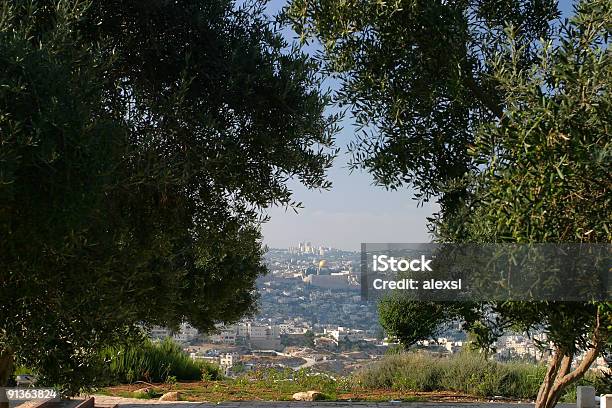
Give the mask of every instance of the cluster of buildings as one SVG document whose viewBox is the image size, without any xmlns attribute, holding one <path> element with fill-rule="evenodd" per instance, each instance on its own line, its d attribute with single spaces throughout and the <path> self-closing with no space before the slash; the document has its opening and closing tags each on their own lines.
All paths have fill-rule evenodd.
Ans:
<svg viewBox="0 0 612 408">
<path fill-rule="evenodd" d="M 514 334 L 500 337 L 496 343 L 497 352 L 495 357 L 501 361 L 509 361 L 522 360 L 535 363 L 540 362 L 546 362 L 550 357 L 553 351 L 553 345 L 547 339 L 546 334 L 539 334 L 532 337 Z M 601 355 L 593 364 L 591 368 L 595 370 L 609 372 L 609 362 Z M 576 366 L 585 357 L 586 351 L 574 357 L 573 365 Z"/>
<path fill-rule="evenodd" d="M 183 344 L 187 344 L 198 339 L 199 337 L 199 331 L 187 323 L 182 323 L 177 332 L 173 332 L 169 329 L 164 327 L 156 326 L 150 329 L 149 333 L 149 337 L 154 340 L 162 340 L 166 338 L 171 337 L 178 343 Z"/>
<path fill-rule="evenodd" d="M 434 340 L 424 340 L 417 342 L 417 347 L 424 349 L 433 353 L 452 354 L 459 353 L 466 342 L 462 340 L 450 339 L 445 337 L 441 337 Z"/>
<path fill-rule="evenodd" d="M 270 250 L 265 257 L 270 274 L 258 280 L 258 289 L 260 294 L 259 313 L 255 318 L 230 325 L 218 326 L 215 333 L 204 335 L 185 323 L 177 333 L 171 333 L 166 329 L 156 326 L 151 332 L 151 338 L 159 339 L 170 336 L 184 345 L 193 358 L 204 359 L 218 364 L 228 373 L 238 365 L 243 369 L 260 366 L 298 367 L 315 362 L 327 362 L 342 361 L 341 366 L 354 362 L 357 357 L 367 359 L 383 355 L 384 348 L 375 304 L 362 302 L 359 290 L 359 272 L 360 254 L 304 242 L 288 250 Z M 366 353 L 358 356 L 354 353 L 356 349 L 366 349 Z"/>
<path fill-rule="evenodd" d="M 254 350 L 276 350 L 281 348 L 281 340 L 280 342 L 281 328 L 277 325 L 270 325 L 258 324 L 254 322 L 249 321 L 231 325 L 218 327 L 218 332 L 212 334 L 207 337 L 208 341 L 213 344 L 222 344 L 231 345 L 242 344 Z"/>
<path fill-rule="evenodd" d="M 336 327 L 338 328 L 330 329 L 324 329 L 324 337 L 328 337 L 334 340 L 338 344 L 343 341 L 353 343 L 367 340 L 366 339 L 366 331 L 363 330 L 353 329 L 341 326 Z"/>
<path fill-rule="evenodd" d="M 293 247 L 289 247 L 288 252 L 292 254 L 309 254 L 323 256 L 327 253 L 335 250 L 330 247 L 318 246 L 318 247 L 311 244 L 311 242 L 300 242 L 297 246 Z"/>
<path fill-rule="evenodd" d="M 358 329 L 366 329 L 378 326 L 376 307 L 373 303 L 362 302 L 359 290 L 360 275 L 359 271 L 360 253 L 330 249 L 324 258 L 310 253 L 297 253 L 285 250 L 270 250 L 267 255 L 267 262 L 270 273 L 259 282 L 259 290 L 261 297 L 259 318 L 264 319 L 272 324 L 286 324 L 297 328 L 304 327 L 313 331 L 323 331 L 325 327 L 348 326 Z"/>
<path fill-rule="evenodd" d="M 193 358 L 205 359 L 220 365 L 228 375 L 237 372 L 237 366 L 242 370 L 260 367 L 289 367 L 295 369 L 316 364 L 320 369 L 345 373 L 383 355 L 389 345 L 380 327 L 375 302 L 362 302 L 359 290 L 359 274 L 360 254 L 321 246 L 316 247 L 309 242 L 302 242 L 288 250 L 274 249 L 267 253 L 266 258 L 269 274 L 257 280 L 260 296 L 259 313 L 255 318 L 230 325 L 218 326 L 215 333 L 204 335 L 187 324 L 183 324 L 178 332 L 172 333 L 167 329 L 155 326 L 149 335 L 156 340 L 171 336 L 184 345 Z M 515 334 L 500 337 L 496 344 L 496 359 L 503 361 L 520 359 L 535 362 L 545 361 L 550 355 L 550 350 L 543 346 L 548 342 L 544 336 L 529 337 Z M 460 352 L 467 343 L 465 334 L 458 322 L 436 339 L 420 341 L 416 346 L 429 352 L 450 355 Z M 601 357 L 595 364 L 595 368 L 607 368 L 607 363 Z"/>
<path fill-rule="evenodd" d="M 541 344 L 546 344 L 546 336 L 542 335 L 538 335 L 531 338 L 521 335 L 508 335 L 500 337 L 496 343 L 496 350 L 497 348 L 496 358 L 501 361 L 518 360 L 522 360 L 534 362 L 547 361 L 551 354 L 552 349 L 548 347 L 542 347 Z"/>
</svg>

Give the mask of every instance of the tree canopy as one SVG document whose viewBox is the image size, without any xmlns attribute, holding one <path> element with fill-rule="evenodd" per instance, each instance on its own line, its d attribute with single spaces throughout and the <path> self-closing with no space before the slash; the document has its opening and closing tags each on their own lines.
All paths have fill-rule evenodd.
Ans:
<svg viewBox="0 0 612 408">
<path fill-rule="evenodd" d="M 284 41 L 262 13 L 263 4 L 255 2 L 238 7 L 233 1 L 34 1 L 4 1 L 0 7 L 0 297 L 0 384 L 5 384 L 15 363 L 35 370 L 41 384 L 54 384 L 70 394 L 97 381 L 97 352 L 102 346 L 128 338 L 138 325 L 161 325 L 176 327 L 184 320 L 203 330 L 211 330 L 216 323 L 234 321 L 255 309 L 255 279 L 266 271 L 262 259 L 259 209 L 270 204 L 295 205 L 285 181 L 295 178 L 312 188 L 328 188 L 325 173 L 337 151 L 332 148 L 336 117 L 323 114 L 329 97 L 322 89 L 314 61 Z"/>
<path fill-rule="evenodd" d="M 501 124 L 491 124 L 480 129 L 471 152 L 483 170 L 469 183 L 470 193 L 462 209 L 453 220 L 449 219 L 439 225 L 440 236 L 446 240 L 466 240 L 474 242 L 551 242 L 612 243 L 612 234 L 609 215 L 612 210 L 610 167 L 611 152 L 610 129 L 612 107 L 609 88 L 612 77 L 609 44 L 612 10 L 608 2 L 580 2 L 571 21 L 562 27 L 556 39 L 541 43 L 537 59 L 529 69 L 521 69 L 517 63 L 525 49 L 516 40 L 517 33 L 509 30 L 507 48 L 492 60 L 493 76 L 505 95 L 504 119 Z M 497 318 L 493 323 L 482 318 L 473 321 L 490 343 L 505 327 L 530 332 L 542 331 L 554 345 L 554 355 L 538 398 L 538 406 L 551 407 L 556 404 L 564 388 L 582 376 L 603 350 L 612 344 L 612 301 L 587 303 L 539 302 L 508 302 L 487 305 Z M 574 358 L 584 350 L 585 355 L 573 371 Z"/>
<path fill-rule="evenodd" d="M 579 1 L 573 18 L 566 24 L 553 23 L 558 14 L 556 2 L 536 1 L 521 2 L 473 1 L 422 2 L 412 1 L 381 2 L 367 1 L 345 2 L 293 0 L 285 16 L 307 42 L 314 37 L 322 44 L 326 69 L 342 83 L 338 101 L 348 104 L 358 123 L 367 131 L 354 147 L 354 165 L 368 169 L 379 183 L 392 189 L 407 184 L 417 189 L 417 199 L 438 198 L 442 208 L 430 224 L 439 242 L 509 243 L 560 242 L 612 243 L 610 223 L 610 81 L 612 77 L 609 44 L 612 11 L 608 1 Z M 385 330 L 407 346 L 435 334 L 444 323 L 460 320 L 475 334 L 475 343 L 487 349 L 506 330 L 545 332 L 555 348 L 536 406 L 553 407 L 566 386 L 581 377 L 612 337 L 612 302 L 510 302 L 454 303 L 417 302 L 395 295 L 380 303 L 380 317 Z M 584 351 L 584 358 L 572 369 L 576 355 Z"/>
<path fill-rule="evenodd" d="M 525 51 L 520 57 L 519 65 L 526 68 L 535 57 L 537 39 L 551 36 L 551 23 L 559 14 L 555 1 L 465 1 L 424 1 L 402 0 L 385 2 L 366 0 L 348 2 L 293 0 L 285 11 L 285 19 L 307 43 L 314 38 L 322 45 L 324 70 L 339 80 L 338 103 L 347 106 L 363 131 L 358 141 L 352 145 L 353 157 L 352 166 L 369 170 L 379 184 L 393 189 L 408 185 L 414 187 L 418 199 L 438 198 L 444 214 L 451 212 L 463 191 L 453 184 L 457 180 L 477 165 L 467 149 L 474 141 L 475 132 L 481 124 L 502 118 L 504 94 L 490 75 L 492 69 L 485 61 L 502 49 L 505 25 L 511 24 L 520 29 L 520 39 Z"/>
</svg>

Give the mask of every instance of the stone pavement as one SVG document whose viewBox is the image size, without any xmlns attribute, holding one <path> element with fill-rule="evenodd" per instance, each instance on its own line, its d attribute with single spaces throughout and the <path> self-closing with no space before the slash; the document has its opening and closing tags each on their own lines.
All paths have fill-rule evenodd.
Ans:
<svg viewBox="0 0 612 408">
<path fill-rule="evenodd" d="M 341 402 L 326 401 L 308 402 L 276 401 L 278 402 L 256 401 L 226 402 L 218 403 L 208 403 L 177 401 L 178 402 L 161 402 L 149 400 L 112 397 L 100 395 L 96 395 L 95 400 L 96 406 L 111 406 L 118 404 L 120 408 L 142 408 L 146 405 L 156 408 L 248 408 L 283 408 L 287 407 L 292 408 L 347 408 L 351 407 L 366 408 L 395 408 L 399 407 L 414 408 L 507 408 L 532 408 L 534 404 L 516 403 L 464 403 L 442 402 L 352 402 L 345 401 Z M 576 404 L 559 404 L 556 408 L 574 408 Z"/>
</svg>

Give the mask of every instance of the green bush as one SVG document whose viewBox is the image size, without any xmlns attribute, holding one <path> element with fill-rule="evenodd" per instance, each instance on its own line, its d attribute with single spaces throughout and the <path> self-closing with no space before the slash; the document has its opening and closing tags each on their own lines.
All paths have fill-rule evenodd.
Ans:
<svg viewBox="0 0 612 408">
<path fill-rule="evenodd" d="M 516 363 L 501 363 L 485 359 L 482 355 L 466 352 L 450 357 L 438 357 L 423 353 L 407 353 L 396 355 L 388 355 L 382 360 L 367 367 L 355 375 L 355 379 L 358 384 L 367 388 L 386 388 L 404 391 L 455 391 L 478 396 L 491 396 L 498 395 L 515 398 L 532 398 L 536 395 L 545 371 L 544 366 Z"/>
<path fill-rule="evenodd" d="M 382 388 L 404 391 L 454 391 L 482 397 L 501 396 L 520 399 L 534 399 L 546 372 L 546 366 L 519 362 L 502 363 L 487 359 L 478 353 L 468 351 L 449 357 L 437 356 L 420 352 L 414 352 L 386 355 L 382 360 L 372 364 L 354 375 L 354 382 L 362 387 L 371 389 Z M 612 387 L 603 376 L 590 372 L 574 385 L 590 385 L 595 387 L 598 393 L 612 393 Z M 568 402 L 575 401 L 575 386 L 570 386 L 562 399 Z"/>
<path fill-rule="evenodd" d="M 214 380 L 219 379 L 221 375 L 218 366 L 206 362 L 192 360 L 172 339 L 168 338 L 162 342 L 156 343 L 146 340 L 140 343 L 109 348 L 105 349 L 102 353 L 110 383 L 132 383 L 136 381 L 161 382 L 200 380 L 204 377 Z"/>
</svg>

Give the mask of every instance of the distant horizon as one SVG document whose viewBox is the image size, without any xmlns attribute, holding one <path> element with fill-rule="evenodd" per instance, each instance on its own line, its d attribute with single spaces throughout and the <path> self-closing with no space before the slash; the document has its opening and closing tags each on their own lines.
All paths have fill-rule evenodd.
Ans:
<svg viewBox="0 0 612 408">
<path fill-rule="evenodd" d="M 316 243 L 318 244 L 314 245 L 318 249 L 320 245 L 321 246 L 328 249 L 345 252 L 351 252 L 358 253 L 359 251 L 360 250 L 355 250 L 336 248 L 332 246 Z M 292 248 L 292 247 L 296 247 L 296 245 L 292 245 L 288 247 L 275 247 L 267 246 L 267 251 L 274 250 L 288 250 Z M 317 253 L 313 253 L 309 255 L 318 255 Z M 303 242 L 313 242 L 311 241 L 300 241 Z"/>
<path fill-rule="evenodd" d="M 294 179 L 287 184 L 293 192 L 293 200 L 303 204 L 303 208 L 296 211 L 282 207 L 269 207 L 265 212 L 271 219 L 262 225 L 263 243 L 271 248 L 288 248 L 302 241 L 325 242 L 332 247 L 343 250 L 359 251 L 361 242 L 406 242 L 410 243 L 429 242 L 433 239 L 427 229 L 427 219 L 440 209 L 434 198 L 428 202 L 420 203 L 414 199 L 414 189 L 407 187 L 393 191 L 374 184 L 373 177 L 366 171 L 350 171 L 347 164 L 350 157 L 347 146 L 354 140 L 356 131 L 351 118 L 347 116 L 342 123 L 342 129 L 336 137 L 336 142 L 341 151 L 328 172 L 328 178 L 333 184 L 330 190 L 310 190 Z"/>
<path fill-rule="evenodd" d="M 414 189 L 407 187 L 390 190 L 375 184 L 372 175 L 364 170 L 351 171 L 347 166 L 351 156 L 347 146 L 356 139 L 357 131 L 351 116 L 347 115 L 341 123 L 342 129 L 336 136 L 336 145 L 341 149 L 332 167 L 328 170 L 327 177 L 332 183 L 331 190 L 310 190 L 296 180 L 289 181 L 288 185 L 293 193 L 293 201 L 302 203 L 303 207 L 296 212 L 289 208 L 275 207 L 268 208 L 265 212 L 271 219 L 262 225 L 263 242 L 270 247 L 288 247 L 302 241 L 324 241 L 334 248 L 359 252 L 361 242 L 430 242 L 432 238 L 427 229 L 427 219 L 440 209 L 434 198 L 429 202 L 421 203 L 414 199 Z M 333 107 L 328 107 L 328 113 L 333 113 Z M 328 83 L 333 88 L 338 84 Z"/>
</svg>

